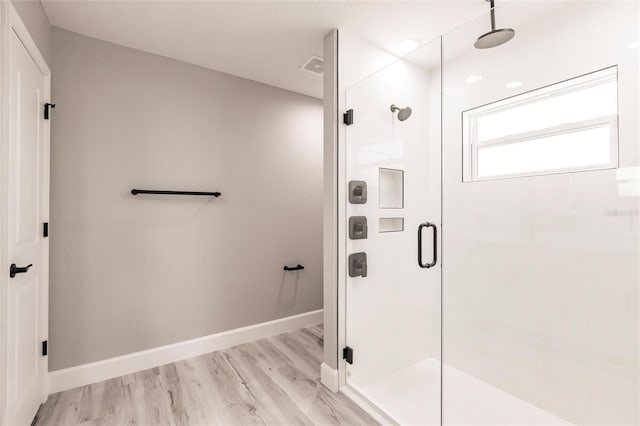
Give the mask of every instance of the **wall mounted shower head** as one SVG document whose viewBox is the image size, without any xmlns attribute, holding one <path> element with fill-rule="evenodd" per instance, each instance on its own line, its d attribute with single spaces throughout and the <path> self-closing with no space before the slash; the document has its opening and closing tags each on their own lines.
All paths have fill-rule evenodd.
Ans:
<svg viewBox="0 0 640 426">
<path fill-rule="evenodd" d="M 494 0 L 486 0 L 490 2 L 491 26 L 491 31 L 480 36 L 474 44 L 475 47 L 479 49 L 486 49 L 496 47 L 510 41 L 515 35 L 515 30 L 510 28 L 496 29 L 495 18 L 495 9 Z"/>
<path fill-rule="evenodd" d="M 404 121 L 408 119 L 411 115 L 413 110 L 409 107 L 401 108 L 398 107 L 394 104 L 392 104 L 390 108 L 391 112 L 396 113 L 394 112 L 398 112 L 397 116 L 400 121 Z"/>
</svg>

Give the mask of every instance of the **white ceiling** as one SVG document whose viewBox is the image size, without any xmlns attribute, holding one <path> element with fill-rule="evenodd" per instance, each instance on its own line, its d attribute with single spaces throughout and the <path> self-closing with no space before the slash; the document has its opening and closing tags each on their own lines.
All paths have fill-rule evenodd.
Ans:
<svg viewBox="0 0 640 426">
<path fill-rule="evenodd" d="M 318 98 L 322 98 L 322 78 L 298 69 L 310 55 L 322 56 L 322 39 L 334 27 L 354 33 L 392 53 L 399 53 L 399 45 L 403 40 L 416 38 L 424 42 L 486 11 L 489 5 L 483 0 L 403 1 L 370 2 L 366 1 L 287 1 L 283 2 L 263 1 L 254 2 L 238 1 L 154 1 L 116 0 L 106 1 L 84 0 L 42 0 L 51 25 L 92 37 L 209 68 Z"/>
</svg>

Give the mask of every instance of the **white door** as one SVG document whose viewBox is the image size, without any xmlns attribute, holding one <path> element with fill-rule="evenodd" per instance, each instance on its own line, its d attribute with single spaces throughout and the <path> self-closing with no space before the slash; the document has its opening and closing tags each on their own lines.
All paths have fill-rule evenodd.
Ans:
<svg viewBox="0 0 640 426">
<path fill-rule="evenodd" d="M 40 55 L 18 25 L 12 25 L 8 33 L 9 75 L 9 109 L 8 113 L 9 141 L 8 172 L 8 251 L 8 265 L 15 265 L 15 269 L 3 272 L 9 274 L 6 304 L 6 332 L 7 344 L 2 355 L 7 361 L 6 418 L 7 424 L 24 425 L 30 424 L 40 404 L 47 396 L 46 381 L 47 363 L 42 351 L 42 342 L 47 339 L 48 293 L 48 241 L 43 235 L 43 223 L 48 221 L 49 163 L 49 126 L 43 115 L 43 108 L 49 97 L 49 70 L 32 59 Z M 11 11 L 14 15 L 12 21 L 16 22 L 15 12 Z"/>
</svg>

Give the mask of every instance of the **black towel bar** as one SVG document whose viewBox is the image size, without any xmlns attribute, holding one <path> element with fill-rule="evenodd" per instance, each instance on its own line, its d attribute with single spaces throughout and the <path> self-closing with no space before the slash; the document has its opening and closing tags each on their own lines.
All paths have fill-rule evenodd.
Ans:
<svg viewBox="0 0 640 426">
<path fill-rule="evenodd" d="M 131 195 L 145 194 L 168 195 L 183 195 L 206 196 L 210 196 L 217 197 L 221 196 L 221 192 L 209 192 L 187 191 L 180 191 L 158 190 L 133 189 L 131 191 Z"/>
<path fill-rule="evenodd" d="M 303 270 L 304 268 L 305 267 L 299 264 L 297 266 L 293 267 L 284 266 L 284 270 L 287 271 L 292 271 Z"/>
</svg>

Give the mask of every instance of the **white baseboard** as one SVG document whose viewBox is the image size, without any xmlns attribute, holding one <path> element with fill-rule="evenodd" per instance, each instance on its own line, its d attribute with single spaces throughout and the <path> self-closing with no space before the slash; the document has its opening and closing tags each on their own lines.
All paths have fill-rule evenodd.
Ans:
<svg viewBox="0 0 640 426">
<path fill-rule="evenodd" d="M 321 365 L 321 383 L 334 393 L 337 393 L 339 390 L 339 379 L 338 370 L 331 367 L 327 364 L 323 362 Z"/>
<path fill-rule="evenodd" d="M 49 372 L 50 393 L 54 393 L 128 374 L 178 361 L 283 333 L 292 331 L 322 322 L 323 318 L 323 310 L 318 310 L 223 332 L 186 341 L 150 349 L 104 360 L 60 370 Z"/>
</svg>

